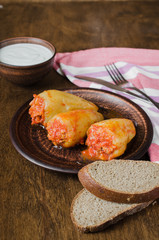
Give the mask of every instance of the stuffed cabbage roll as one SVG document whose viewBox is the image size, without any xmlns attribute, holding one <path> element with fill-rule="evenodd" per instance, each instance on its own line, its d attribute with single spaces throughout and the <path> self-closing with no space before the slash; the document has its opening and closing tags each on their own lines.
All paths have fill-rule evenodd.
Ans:
<svg viewBox="0 0 159 240">
<path fill-rule="evenodd" d="M 81 109 L 79 110 L 75 110 L 63 113 L 60 113 L 55 116 L 51 119 L 49 121 L 46 128 L 48 132 L 48 139 L 52 141 L 54 145 L 57 145 L 62 146 L 66 148 L 75 146 L 77 144 L 83 144 L 86 133 L 91 124 L 95 123 L 95 122 L 103 120 L 103 115 L 100 113 L 96 111 L 87 109 L 88 110 Z"/>
<path fill-rule="evenodd" d="M 88 148 L 82 152 L 83 157 L 88 159 L 95 160 L 110 160 L 117 157 L 121 155 L 125 152 L 127 145 L 133 138 L 136 134 L 135 126 L 134 125 L 132 121 L 127 119 L 114 118 L 114 119 L 105 120 L 94 124 L 88 129 L 87 136 L 86 144 Z"/>
<path fill-rule="evenodd" d="M 47 122 L 54 116 L 59 113 L 77 109 L 87 109 L 98 110 L 98 107 L 94 104 L 93 103 L 75 95 L 65 92 L 57 90 L 50 90 L 42 92 L 38 95 L 34 94 L 33 97 L 34 97 L 32 101 L 30 103 L 29 113 L 31 117 L 31 123 L 34 124 L 41 124 L 45 126 L 46 126 Z"/>
</svg>

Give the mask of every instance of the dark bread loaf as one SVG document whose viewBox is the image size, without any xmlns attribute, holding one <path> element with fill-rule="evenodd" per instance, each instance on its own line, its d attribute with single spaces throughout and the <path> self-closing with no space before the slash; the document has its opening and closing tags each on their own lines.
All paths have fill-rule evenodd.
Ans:
<svg viewBox="0 0 159 240">
<path fill-rule="evenodd" d="M 95 232 L 100 231 L 104 229 L 110 225 L 113 224 L 127 216 L 135 213 L 140 211 L 149 205 L 152 202 L 148 202 L 136 204 L 124 204 L 107 201 L 99 198 L 89 192 L 85 189 L 83 189 L 76 195 L 72 203 L 71 208 L 71 218 L 74 224 L 80 231 L 85 232 Z"/>
<path fill-rule="evenodd" d="M 155 199 L 159 198 L 159 164 L 146 161 L 124 160 L 112 160 L 110 161 L 97 161 L 87 165 L 80 170 L 78 174 L 79 179 L 82 185 L 90 192 L 96 196 L 102 199 L 109 201 L 120 203 L 137 203 L 148 202 Z"/>
</svg>

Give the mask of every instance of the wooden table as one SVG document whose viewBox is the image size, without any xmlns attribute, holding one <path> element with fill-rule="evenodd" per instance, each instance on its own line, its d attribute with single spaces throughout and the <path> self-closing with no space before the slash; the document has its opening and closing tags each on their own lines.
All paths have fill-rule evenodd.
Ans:
<svg viewBox="0 0 159 240">
<path fill-rule="evenodd" d="M 72 200 L 82 187 L 76 175 L 57 172 L 45 169 L 33 164 L 24 158 L 14 149 L 9 136 L 9 127 L 11 119 L 16 110 L 29 99 L 32 98 L 33 93 L 38 93 L 48 89 L 58 89 L 75 86 L 52 70 L 41 82 L 29 87 L 17 86 L 0 78 L 0 87 L 1 91 L 0 100 L 0 135 L 1 139 L 0 166 L 0 239 L 3 240 L 79 240 L 87 239 L 96 240 L 140 240 L 155 240 L 159 239 L 159 203 L 149 207 L 136 215 L 130 216 L 104 231 L 99 233 L 89 234 L 82 234 L 75 229 L 70 218 L 70 207 Z M 54 44 L 57 52 L 75 51 L 83 49 L 98 47 L 127 47 L 159 49 L 159 2 L 105 2 L 70 2 L 7 4 L 2 4 L 0 10 L 0 18 L 1 28 L 0 41 L 10 37 L 25 36 L 30 36 L 42 38 Z M 149 156 L 145 154 L 145 159 Z"/>
</svg>

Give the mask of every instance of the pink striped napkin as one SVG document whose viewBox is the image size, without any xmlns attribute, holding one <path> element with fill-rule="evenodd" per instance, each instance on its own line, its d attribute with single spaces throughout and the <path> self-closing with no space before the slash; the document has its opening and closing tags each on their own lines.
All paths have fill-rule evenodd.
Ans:
<svg viewBox="0 0 159 240">
<path fill-rule="evenodd" d="M 131 82 L 137 87 L 143 91 L 151 97 L 156 101 L 159 102 L 159 50 L 136 49 L 126 48 L 94 48 L 96 49 L 81 50 L 81 51 L 62 53 L 57 53 L 55 57 L 54 66 L 57 72 L 62 75 L 67 77 L 71 82 L 80 87 L 87 87 L 92 88 L 103 89 L 115 92 L 124 96 L 130 99 L 141 107 L 147 114 L 151 120 L 153 125 L 154 133 L 152 143 L 148 150 L 151 162 L 159 163 L 159 110 L 151 103 L 147 101 L 131 96 L 127 94 L 116 91 L 99 84 L 91 83 L 81 80 L 75 78 L 74 75 L 83 75 L 93 77 L 100 78 L 107 81 L 112 82 L 112 81 L 105 69 L 104 65 L 114 62 L 120 71 L 127 80 Z"/>
</svg>

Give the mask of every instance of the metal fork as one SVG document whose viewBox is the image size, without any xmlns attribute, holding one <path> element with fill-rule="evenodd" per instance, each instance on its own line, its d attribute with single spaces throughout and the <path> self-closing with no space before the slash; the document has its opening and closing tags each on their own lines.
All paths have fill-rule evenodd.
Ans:
<svg viewBox="0 0 159 240">
<path fill-rule="evenodd" d="M 122 85 L 122 87 L 131 89 L 136 91 L 143 95 L 146 99 L 144 100 L 149 100 L 151 102 L 159 109 L 159 102 L 154 101 L 154 100 L 142 91 L 139 89 L 133 86 L 133 84 L 127 81 L 120 72 L 114 63 L 113 63 L 109 65 L 105 65 L 105 67 L 108 73 L 112 79 L 115 84 L 118 85 Z"/>
</svg>

